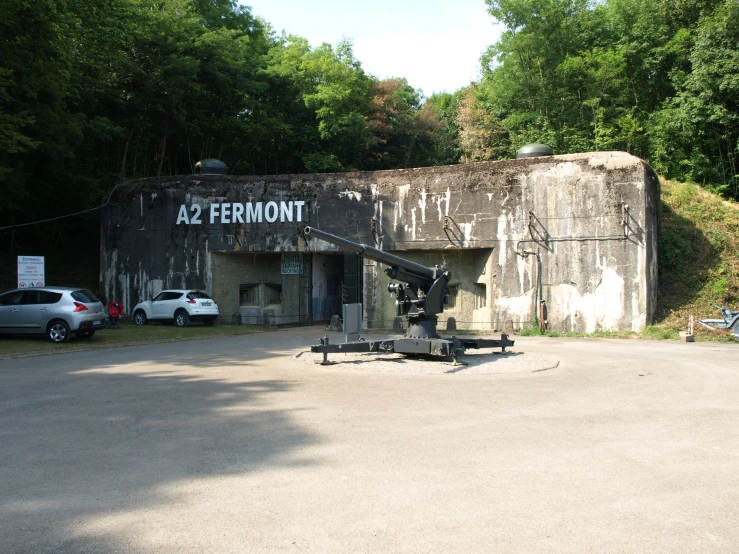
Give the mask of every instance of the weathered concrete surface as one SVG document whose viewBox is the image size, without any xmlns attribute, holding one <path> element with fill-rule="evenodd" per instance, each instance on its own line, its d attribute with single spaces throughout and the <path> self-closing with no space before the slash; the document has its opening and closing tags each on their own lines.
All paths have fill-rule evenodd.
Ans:
<svg viewBox="0 0 739 554">
<path fill-rule="evenodd" d="M 323 329 L 296 329 L 251 336 L 0 361 L 0 552 L 6 554 L 315 552 L 320 554 L 353 552 L 640 553 L 736 553 L 739 542 L 739 412 L 736 344 L 516 338 L 516 349 L 560 359 L 557 370 L 501 375 L 394 375 L 298 366 L 293 356 Z"/>
<path fill-rule="evenodd" d="M 265 176 L 261 177 L 185 176 L 131 182 L 118 189 L 114 204 L 104 211 L 102 226 L 101 280 L 106 296 L 121 299 L 127 308 L 162 287 L 199 287 L 214 292 L 214 283 L 232 283 L 239 275 L 213 275 L 213 252 L 306 252 L 335 251 L 333 246 L 313 239 L 308 247 L 297 236 L 297 226 L 308 224 L 353 240 L 424 260 L 430 264 L 447 263 L 458 286 L 458 305 L 440 318 L 455 317 L 460 328 L 493 329 L 519 328 L 531 323 L 540 299 L 546 301 L 549 328 L 557 331 L 640 330 L 652 319 L 656 297 L 656 258 L 658 189 L 656 176 L 642 160 L 618 151 L 440 167 L 366 173 Z M 379 327 L 391 325 L 395 307 L 386 294 L 387 280 L 375 264 L 365 264 L 365 315 Z M 221 305 L 227 320 L 241 309 L 229 299 Z M 285 286 L 283 292 L 298 296 L 298 290 Z M 372 234 L 371 219 L 376 219 L 376 235 Z M 199 214 L 201 224 L 187 222 Z M 262 221 L 255 221 L 258 205 Z M 247 222 L 250 208 L 253 221 Z"/>
</svg>

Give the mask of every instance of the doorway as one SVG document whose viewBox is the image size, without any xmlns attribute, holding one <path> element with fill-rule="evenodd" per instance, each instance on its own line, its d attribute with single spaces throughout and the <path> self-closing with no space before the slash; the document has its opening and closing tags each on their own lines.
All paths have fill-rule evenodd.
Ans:
<svg viewBox="0 0 739 554">
<path fill-rule="evenodd" d="M 318 252 L 313 254 L 312 267 L 312 309 L 313 321 L 329 321 L 333 315 L 342 316 L 342 305 L 346 303 L 360 303 L 363 289 L 362 270 L 362 260 L 358 255 L 351 253 Z"/>
</svg>

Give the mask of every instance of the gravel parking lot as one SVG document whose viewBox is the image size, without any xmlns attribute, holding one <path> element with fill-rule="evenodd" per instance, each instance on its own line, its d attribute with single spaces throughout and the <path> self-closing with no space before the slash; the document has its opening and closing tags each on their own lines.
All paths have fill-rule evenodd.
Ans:
<svg viewBox="0 0 739 554">
<path fill-rule="evenodd" d="M 517 337 L 511 356 L 485 354 L 465 369 L 414 367 L 417 361 L 347 360 L 332 366 L 315 365 L 305 350 L 324 330 L 311 328 L 189 342 L 140 346 L 0 361 L 0 552 L 6 553 L 457 552 L 732 552 L 739 552 L 739 344 Z M 524 363 L 547 366 L 544 371 L 520 370 Z"/>
</svg>

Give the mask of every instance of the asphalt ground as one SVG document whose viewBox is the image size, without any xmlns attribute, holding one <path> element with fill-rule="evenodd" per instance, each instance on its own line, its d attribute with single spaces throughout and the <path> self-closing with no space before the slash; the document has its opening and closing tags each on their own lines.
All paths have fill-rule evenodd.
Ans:
<svg viewBox="0 0 739 554">
<path fill-rule="evenodd" d="M 739 344 L 517 337 L 514 352 L 557 359 L 558 367 L 538 372 L 411 374 L 358 370 L 350 364 L 311 366 L 294 357 L 324 332 L 313 328 L 197 341 L 129 347 L 0 361 L 0 553 L 17 553 L 470 552 L 714 553 L 739 551 Z"/>
</svg>

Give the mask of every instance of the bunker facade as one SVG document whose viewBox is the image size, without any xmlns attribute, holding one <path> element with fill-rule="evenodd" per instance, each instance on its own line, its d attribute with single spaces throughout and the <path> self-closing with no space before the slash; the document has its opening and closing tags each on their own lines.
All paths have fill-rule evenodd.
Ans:
<svg viewBox="0 0 739 554">
<path fill-rule="evenodd" d="M 657 210 L 659 198 L 657 177 L 644 161 L 622 152 L 600 152 L 426 168 L 356 173 L 258 176 L 197 175 L 146 179 L 121 183 L 102 215 L 101 289 L 106 298 L 121 301 L 129 314 L 135 304 L 169 288 L 198 288 L 210 293 L 220 305 L 221 323 L 280 325 L 311 324 L 341 314 L 342 303 L 363 303 L 363 327 L 385 329 L 397 324 L 394 298 L 387 291 L 388 280 L 380 263 L 360 258 L 315 238 L 306 240 L 298 231 L 308 225 L 398 255 L 426 266 L 444 266 L 452 272 L 445 308 L 439 319 L 439 330 L 514 331 L 544 320 L 548 329 L 559 332 L 640 331 L 653 319 L 657 290 Z"/>
</svg>

